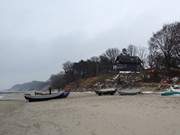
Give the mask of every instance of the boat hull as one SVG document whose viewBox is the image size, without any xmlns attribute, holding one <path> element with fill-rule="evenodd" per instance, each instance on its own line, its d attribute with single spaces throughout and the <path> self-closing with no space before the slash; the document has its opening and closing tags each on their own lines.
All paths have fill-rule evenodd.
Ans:
<svg viewBox="0 0 180 135">
<path fill-rule="evenodd" d="M 136 95 L 141 94 L 143 93 L 139 90 L 120 90 L 122 91 L 118 91 L 119 95 L 125 95 L 123 96 L 128 95 L 126 96 L 131 95 Z"/>
<path fill-rule="evenodd" d="M 25 94 L 24 96 L 26 100 L 30 102 L 45 101 L 49 100 L 54 99 L 66 98 L 69 94 L 71 92 L 60 92 L 60 93 L 49 95 L 45 95 L 33 96 L 29 94 Z"/>
<path fill-rule="evenodd" d="M 131 95 L 137 95 L 142 93 L 140 92 L 119 92 L 119 95 L 125 95 L 123 96 L 128 95 L 126 96 Z"/>
<path fill-rule="evenodd" d="M 50 93 L 40 92 L 35 91 L 34 94 L 37 95 L 50 95 Z"/>
<path fill-rule="evenodd" d="M 167 96 L 180 95 L 180 86 L 179 85 L 175 85 L 174 87 L 171 86 L 168 90 L 161 93 L 161 96 Z"/>
<path fill-rule="evenodd" d="M 167 96 L 180 95 L 180 92 L 174 91 L 166 91 L 162 93 L 161 92 L 161 96 Z"/>
<path fill-rule="evenodd" d="M 103 95 L 114 95 L 116 93 L 117 89 L 110 90 L 106 89 L 108 90 L 96 90 L 95 93 L 100 96 Z"/>
</svg>

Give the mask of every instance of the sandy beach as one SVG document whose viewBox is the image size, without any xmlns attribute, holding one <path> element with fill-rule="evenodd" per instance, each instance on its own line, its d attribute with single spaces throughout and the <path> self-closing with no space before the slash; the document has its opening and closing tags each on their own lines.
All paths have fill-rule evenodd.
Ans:
<svg viewBox="0 0 180 135">
<path fill-rule="evenodd" d="M 121 96 L 117 95 L 111 96 L 98 96 L 93 93 L 73 93 L 66 99 L 54 100 L 43 102 L 27 103 L 24 99 L 11 101 L 0 101 L 0 134 L 3 135 L 114 135 L 118 134 L 127 135 L 180 135 L 180 97 L 162 97 L 158 95 L 149 95 L 127 96 Z"/>
</svg>

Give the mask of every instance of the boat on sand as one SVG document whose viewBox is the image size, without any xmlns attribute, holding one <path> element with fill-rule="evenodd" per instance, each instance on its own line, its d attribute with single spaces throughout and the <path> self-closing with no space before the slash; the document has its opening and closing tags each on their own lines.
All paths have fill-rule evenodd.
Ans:
<svg viewBox="0 0 180 135">
<path fill-rule="evenodd" d="M 116 93 L 117 89 L 113 88 L 108 88 L 104 89 L 96 90 L 95 93 L 100 96 L 103 95 L 114 95 Z"/>
<path fill-rule="evenodd" d="M 40 101 L 44 101 L 54 99 L 66 98 L 69 94 L 71 92 L 67 91 L 68 92 L 64 91 L 62 91 L 60 92 L 55 94 L 47 95 L 36 95 L 34 96 L 30 94 L 25 94 L 24 96 L 27 101 L 31 102 Z"/>
<path fill-rule="evenodd" d="M 45 92 L 35 91 L 34 94 L 37 95 L 50 95 L 50 93 L 49 92 Z"/>
<path fill-rule="evenodd" d="M 142 94 L 142 93 L 139 89 L 135 89 L 131 90 L 133 89 L 129 89 L 127 90 L 120 90 L 118 91 L 119 95 L 135 95 Z"/>
<path fill-rule="evenodd" d="M 167 96 L 180 95 L 180 85 L 176 85 L 172 86 L 167 90 L 161 93 L 161 96 Z"/>
</svg>

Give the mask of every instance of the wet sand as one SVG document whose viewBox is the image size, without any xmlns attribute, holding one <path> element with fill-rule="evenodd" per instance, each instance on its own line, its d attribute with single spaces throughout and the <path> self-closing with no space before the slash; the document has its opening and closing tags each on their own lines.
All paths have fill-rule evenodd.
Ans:
<svg viewBox="0 0 180 135">
<path fill-rule="evenodd" d="M 43 102 L 28 103 L 23 100 L 19 101 L 0 101 L 0 134 L 5 135 L 114 135 L 118 134 L 125 135 L 180 135 L 180 97 L 161 97 L 157 95 L 149 95 L 127 96 L 97 96 L 93 93 L 73 93 L 66 99 L 54 100 Z"/>
</svg>

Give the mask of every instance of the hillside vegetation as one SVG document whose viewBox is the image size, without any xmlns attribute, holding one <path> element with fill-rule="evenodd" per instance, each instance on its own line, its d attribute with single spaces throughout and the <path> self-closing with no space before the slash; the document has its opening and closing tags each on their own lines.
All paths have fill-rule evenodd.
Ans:
<svg viewBox="0 0 180 135">
<path fill-rule="evenodd" d="M 102 75 L 91 77 L 90 77 L 78 80 L 79 81 L 75 81 L 70 83 L 65 86 L 65 89 L 69 89 L 73 91 L 92 91 L 99 88 L 108 87 L 108 80 L 109 81 L 113 79 L 114 75 L 115 74 L 100 74 Z M 112 87 L 113 83 L 109 83 L 109 85 L 111 85 Z"/>
</svg>

